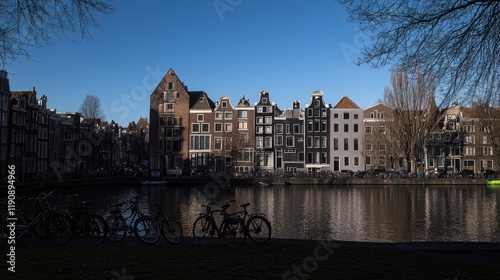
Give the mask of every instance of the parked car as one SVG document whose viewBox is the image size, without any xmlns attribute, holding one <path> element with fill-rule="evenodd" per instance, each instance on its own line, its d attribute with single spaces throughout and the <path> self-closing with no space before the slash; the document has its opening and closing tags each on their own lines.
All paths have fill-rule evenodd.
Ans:
<svg viewBox="0 0 500 280">
<path fill-rule="evenodd" d="M 166 175 L 169 176 L 181 176 L 182 174 L 182 170 L 179 168 L 173 168 L 171 169 L 167 169 L 166 171 Z"/>
</svg>

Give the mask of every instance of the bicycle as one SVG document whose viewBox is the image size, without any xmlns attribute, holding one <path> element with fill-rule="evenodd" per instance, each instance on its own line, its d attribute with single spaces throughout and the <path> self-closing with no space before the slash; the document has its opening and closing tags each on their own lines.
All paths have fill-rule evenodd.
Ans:
<svg viewBox="0 0 500 280">
<path fill-rule="evenodd" d="M 156 243 L 159 239 L 160 235 L 160 228 L 156 221 L 150 216 L 143 214 L 138 205 L 138 198 L 137 196 L 128 201 L 120 203 L 114 205 L 114 209 L 110 211 L 111 216 L 106 219 L 106 223 L 108 226 L 108 239 L 114 242 L 118 242 L 124 239 L 127 233 L 127 232 L 132 233 L 142 242 L 149 245 Z M 132 211 L 129 217 L 124 218 L 122 212 L 127 212 L 128 211 Z M 128 208 L 123 211 L 120 209 L 124 204 L 129 204 Z M 130 219 L 130 223 L 128 225 L 125 221 Z"/>
<path fill-rule="evenodd" d="M 229 215 L 238 215 L 243 214 L 243 220 L 245 224 L 246 230 L 246 235 L 253 241 L 257 243 L 261 243 L 261 244 L 265 243 L 270 239 L 271 235 L 271 225 L 269 221 L 265 218 L 265 214 L 261 213 L 257 213 L 251 214 L 248 213 L 247 208 L 251 203 L 246 203 L 239 206 L 243 208 L 243 211 L 232 213 Z"/>
<path fill-rule="evenodd" d="M 246 239 L 246 231 L 244 221 L 240 218 L 235 216 L 231 216 L 226 212 L 230 205 L 228 201 L 222 206 L 220 210 L 212 210 L 212 206 L 216 202 L 212 202 L 202 207 L 205 207 L 205 212 L 198 214 L 200 215 L 195 221 L 193 225 L 193 237 L 196 242 L 201 245 L 208 245 L 213 239 L 216 232 L 220 238 L 224 238 L 230 247 L 239 247 L 243 245 Z M 214 212 L 218 212 L 224 217 L 218 227 L 213 214 Z"/>
<path fill-rule="evenodd" d="M 7 237 L 10 233 L 8 225 L 11 223 L 15 223 L 15 238 L 17 239 L 22 237 L 27 232 L 31 232 L 38 236 L 43 237 L 47 236 L 55 245 L 65 245 L 72 240 L 74 233 L 74 229 L 71 224 L 71 221 L 64 215 L 55 211 L 52 194 L 55 189 L 48 194 L 42 192 L 36 197 L 27 199 L 31 201 L 35 201 L 35 205 L 28 213 L 30 217 L 27 219 L 21 212 L 17 212 L 4 219 L 2 226 L 3 234 Z"/>
<path fill-rule="evenodd" d="M 74 195 L 63 196 L 59 196 L 68 201 L 68 208 L 66 212 L 68 218 L 72 221 L 72 225 L 76 230 L 75 234 L 77 235 L 82 234 L 94 245 L 98 246 L 103 244 L 107 238 L 107 225 L 105 219 L 101 216 L 94 213 L 88 209 L 88 206 L 92 204 L 92 201 L 82 201 L 82 206 L 76 206 L 73 204 L 71 199 L 78 196 L 78 194 L 72 194 Z"/>
<path fill-rule="evenodd" d="M 181 225 L 179 221 L 172 217 L 167 216 L 162 209 L 160 204 L 154 204 L 160 210 L 156 218 L 156 222 L 160 225 L 161 234 L 168 242 L 175 245 L 180 243 L 183 239 L 183 230 Z M 161 224 L 159 223 L 162 218 Z"/>
</svg>

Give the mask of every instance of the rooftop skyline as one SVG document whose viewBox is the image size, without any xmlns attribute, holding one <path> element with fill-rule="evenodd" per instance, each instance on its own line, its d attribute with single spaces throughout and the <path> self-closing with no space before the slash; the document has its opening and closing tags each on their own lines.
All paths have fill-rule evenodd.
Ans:
<svg viewBox="0 0 500 280">
<path fill-rule="evenodd" d="M 300 0 L 270 2 L 260 1 L 236 1 L 216 0 L 171 2 L 158 1 L 142 2 L 116 2 L 116 12 L 110 15 L 97 16 L 103 30 L 93 30 L 94 41 L 69 40 L 63 37 L 47 47 L 30 50 L 33 60 L 24 60 L 6 65 L 12 91 L 31 90 L 35 85 L 39 97 L 45 94 L 48 98 L 48 107 L 63 111 L 77 111 L 86 95 L 91 94 L 99 97 L 106 121 L 114 120 L 122 126 L 143 117 L 149 118 L 149 96 L 171 67 L 190 91 L 204 91 L 215 101 L 227 95 L 235 105 L 242 96 L 249 98 L 251 105 L 258 101 L 260 90 L 270 91 L 271 100 L 282 109 L 291 107 L 294 99 L 300 100 L 302 108 L 309 102 L 311 93 L 315 90 L 323 90 L 325 102 L 334 105 L 346 95 L 364 110 L 383 97 L 384 87 L 390 84 L 390 71 L 386 69 L 374 69 L 366 65 L 356 66 L 354 62 L 367 38 L 366 34 L 357 32 L 356 26 L 346 21 L 347 15 L 341 5 L 334 1 L 324 0 L 317 1 L 312 5 Z"/>
</svg>

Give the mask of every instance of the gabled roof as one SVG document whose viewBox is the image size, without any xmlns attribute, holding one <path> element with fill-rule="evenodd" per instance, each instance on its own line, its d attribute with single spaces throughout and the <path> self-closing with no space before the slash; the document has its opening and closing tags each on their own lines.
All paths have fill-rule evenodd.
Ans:
<svg viewBox="0 0 500 280">
<path fill-rule="evenodd" d="M 336 109 L 360 109 L 360 107 L 350 99 L 348 97 L 344 96 L 334 107 Z"/>
<path fill-rule="evenodd" d="M 30 91 L 12 91 L 11 94 L 11 100 L 17 99 L 21 96 L 25 95 L 26 96 L 29 103 L 36 103 L 36 90 L 34 89 Z"/>
<path fill-rule="evenodd" d="M 200 97 L 202 97 L 202 96 L 206 98 L 207 102 L 209 108 L 195 108 L 198 109 L 209 109 L 213 110 L 215 108 L 215 104 L 204 91 L 190 91 L 188 92 L 190 100 L 189 101 L 189 107 L 190 109 L 194 107 L 198 104 Z"/>
</svg>

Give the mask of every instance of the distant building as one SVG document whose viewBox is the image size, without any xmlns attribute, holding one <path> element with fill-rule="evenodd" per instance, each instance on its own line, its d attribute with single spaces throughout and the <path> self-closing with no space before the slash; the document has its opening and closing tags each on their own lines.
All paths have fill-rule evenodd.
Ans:
<svg viewBox="0 0 500 280">
<path fill-rule="evenodd" d="M 363 110 L 348 97 L 343 97 L 331 110 L 332 117 L 331 121 L 333 126 L 332 135 L 333 143 L 334 150 L 332 151 L 333 161 L 333 171 L 360 171 L 364 170 L 363 145 Z"/>
<path fill-rule="evenodd" d="M 274 118 L 282 113 L 276 104 L 270 100 L 270 93 L 266 91 L 261 91 L 259 100 L 255 106 L 255 167 L 256 171 L 274 171 L 276 164 L 275 160 L 276 152 L 274 142 Z"/>
<path fill-rule="evenodd" d="M 275 130 L 274 142 L 276 149 L 276 168 L 288 172 L 293 172 L 304 169 L 305 150 L 304 131 L 304 121 L 305 119 L 304 112 L 301 108 L 300 101 L 294 100 L 292 104 L 292 108 L 288 108 L 283 111 L 281 115 L 275 117 Z"/>
<path fill-rule="evenodd" d="M 304 130 L 306 144 L 305 145 L 305 167 L 311 172 L 324 171 L 330 170 L 331 156 L 339 147 L 339 143 L 333 142 L 333 145 L 330 145 L 330 126 L 332 127 L 330 113 L 331 115 L 331 106 L 324 101 L 324 95 L 321 90 L 312 91 L 310 104 L 306 105 L 305 110 L 305 132 Z M 340 170 L 338 157 L 334 163 L 334 169 Z M 331 130 L 331 131 L 335 131 L 335 127 Z"/>
<path fill-rule="evenodd" d="M 10 111 L 10 87 L 9 83 L 8 74 L 6 70 L 0 70 L 0 177 L 2 178 L 8 175 L 8 168 L 7 168 L 9 156 L 8 154 L 9 142 L 9 137 Z"/>
</svg>

